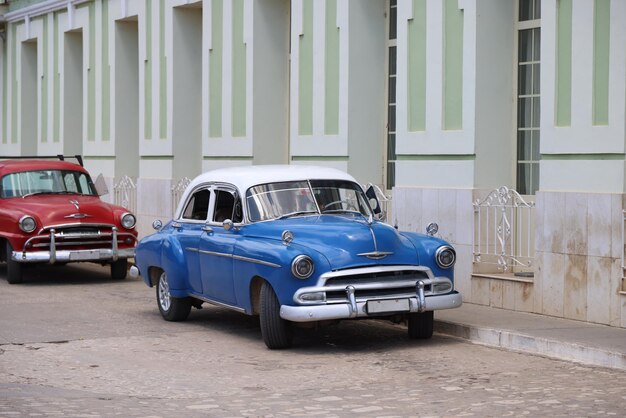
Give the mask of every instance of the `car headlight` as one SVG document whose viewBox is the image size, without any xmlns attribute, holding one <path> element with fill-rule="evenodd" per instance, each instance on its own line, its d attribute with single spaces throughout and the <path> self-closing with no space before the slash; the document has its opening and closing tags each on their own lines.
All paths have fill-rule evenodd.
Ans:
<svg viewBox="0 0 626 418">
<path fill-rule="evenodd" d="M 438 266 L 445 269 L 450 268 L 454 264 L 456 259 L 456 255 L 455 251 L 452 247 L 448 246 L 441 246 L 437 251 L 435 256 Z"/>
<path fill-rule="evenodd" d="M 133 229 L 136 223 L 136 219 L 134 215 L 130 213 L 124 213 L 121 217 L 121 223 L 123 227 L 127 229 Z"/>
<path fill-rule="evenodd" d="M 313 273 L 314 269 L 314 264 L 311 258 L 305 255 L 300 255 L 293 259 L 291 270 L 294 276 L 300 279 L 306 279 L 310 277 Z"/>
<path fill-rule="evenodd" d="M 19 221 L 19 227 L 23 232 L 30 233 L 34 231 L 37 225 L 35 220 L 33 217 L 25 215 Z"/>
</svg>

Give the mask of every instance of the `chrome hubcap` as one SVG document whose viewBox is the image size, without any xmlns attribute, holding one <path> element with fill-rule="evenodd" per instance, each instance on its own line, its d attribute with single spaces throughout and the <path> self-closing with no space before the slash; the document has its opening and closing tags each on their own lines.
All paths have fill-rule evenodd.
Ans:
<svg viewBox="0 0 626 418">
<path fill-rule="evenodd" d="M 171 304 L 171 300 L 168 282 L 167 281 L 167 277 L 165 272 L 163 272 L 160 277 L 158 287 L 158 297 L 160 306 L 163 311 L 168 311 Z"/>
</svg>

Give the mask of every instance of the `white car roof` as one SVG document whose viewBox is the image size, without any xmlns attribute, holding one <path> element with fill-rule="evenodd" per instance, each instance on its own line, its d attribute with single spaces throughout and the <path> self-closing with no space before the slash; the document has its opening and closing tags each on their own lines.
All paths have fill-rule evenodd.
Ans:
<svg viewBox="0 0 626 418">
<path fill-rule="evenodd" d="M 357 183 L 354 178 L 348 174 L 340 170 L 327 167 L 299 165 L 255 165 L 251 166 L 234 167 L 212 170 L 199 175 L 193 179 L 182 196 L 175 214 L 179 215 L 182 209 L 182 205 L 187 199 L 189 194 L 199 185 L 210 183 L 228 183 L 234 185 L 243 196 L 250 187 L 261 184 L 285 181 L 312 180 L 345 180 Z"/>
</svg>

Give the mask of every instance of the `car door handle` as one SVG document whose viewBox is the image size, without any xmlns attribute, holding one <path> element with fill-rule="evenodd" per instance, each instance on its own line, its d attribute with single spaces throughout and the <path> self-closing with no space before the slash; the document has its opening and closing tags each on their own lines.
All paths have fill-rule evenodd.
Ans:
<svg viewBox="0 0 626 418">
<path fill-rule="evenodd" d="M 210 234 L 211 233 L 213 233 L 213 229 L 209 226 L 204 226 L 203 228 L 202 226 L 202 231 L 204 231 Z"/>
</svg>

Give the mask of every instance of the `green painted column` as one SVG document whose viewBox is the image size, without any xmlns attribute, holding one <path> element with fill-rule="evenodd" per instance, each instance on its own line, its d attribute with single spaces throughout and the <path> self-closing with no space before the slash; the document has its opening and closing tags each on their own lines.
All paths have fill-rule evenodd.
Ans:
<svg viewBox="0 0 626 418">
<path fill-rule="evenodd" d="M 337 0 L 326 0 L 325 33 L 325 120 L 324 133 L 327 135 L 337 135 L 339 131 L 339 79 L 340 57 L 339 53 L 340 43 L 340 30 L 337 26 Z"/>
<path fill-rule="evenodd" d="M 146 50 L 146 58 L 144 62 L 144 133 L 144 139 L 152 139 L 152 0 L 145 0 L 145 30 L 146 42 L 145 46 Z"/>
<path fill-rule="evenodd" d="M 593 57 L 594 61 L 593 66 L 593 125 L 608 125 L 609 103 L 609 71 L 610 39 L 610 0 L 595 0 L 594 5 L 594 52 Z"/>
<path fill-rule="evenodd" d="M 572 77 L 572 0 L 558 0 L 557 7 L 556 72 L 556 126 L 569 126 L 571 123 L 571 99 Z"/>
<path fill-rule="evenodd" d="M 223 29 L 223 0 L 213 0 L 211 3 L 211 48 L 209 52 L 209 136 L 218 138 L 222 136 L 222 91 Z"/>
<path fill-rule="evenodd" d="M 303 0 L 302 33 L 299 40 L 299 91 L 298 104 L 299 108 L 298 123 L 298 131 L 300 135 L 312 135 L 313 131 L 313 0 Z"/>
<path fill-rule="evenodd" d="M 426 39 L 427 35 L 426 30 L 426 17 L 427 7 L 426 0 L 412 0 L 414 13 L 413 18 L 408 21 L 407 28 L 407 40 L 408 52 L 407 63 L 408 107 L 407 111 L 408 117 L 408 124 L 407 128 L 409 132 L 421 131 L 425 131 L 426 107 Z"/>
<path fill-rule="evenodd" d="M 246 45 L 243 38 L 244 28 L 244 0 L 232 0 L 233 10 L 232 16 L 233 20 L 232 25 L 232 93 L 232 137 L 244 137 L 246 133 Z"/>
<path fill-rule="evenodd" d="M 458 8 L 458 0 L 444 0 L 444 42 L 443 115 L 443 128 L 446 130 L 457 130 L 462 129 L 462 104 L 463 98 L 462 94 L 463 84 L 463 11 Z"/>
</svg>

